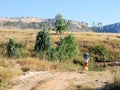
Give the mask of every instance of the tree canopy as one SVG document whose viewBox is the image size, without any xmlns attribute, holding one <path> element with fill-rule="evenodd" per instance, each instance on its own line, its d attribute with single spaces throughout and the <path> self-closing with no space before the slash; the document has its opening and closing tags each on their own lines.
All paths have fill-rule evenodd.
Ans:
<svg viewBox="0 0 120 90">
<path fill-rule="evenodd" d="M 55 20 L 55 28 L 56 32 L 60 34 L 61 37 L 62 32 L 66 31 L 67 29 L 68 31 L 68 24 L 67 23 L 63 18 L 61 14 L 57 14 L 55 18 L 56 22 Z"/>
</svg>

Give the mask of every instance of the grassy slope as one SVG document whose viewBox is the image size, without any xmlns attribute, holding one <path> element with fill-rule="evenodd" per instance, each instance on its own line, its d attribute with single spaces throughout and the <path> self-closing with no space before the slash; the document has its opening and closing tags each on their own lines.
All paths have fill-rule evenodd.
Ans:
<svg viewBox="0 0 120 90">
<path fill-rule="evenodd" d="M 77 58 L 81 59 L 80 58 L 82 54 L 85 51 L 90 47 L 98 44 L 102 44 L 102 43 L 106 45 L 109 50 L 109 55 L 110 57 L 108 58 L 113 59 L 119 59 L 120 57 L 117 53 L 120 53 L 120 34 L 114 33 L 115 34 L 111 33 L 101 33 L 85 32 L 65 32 L 65 34 L 61 37 L 63 37 L 69 34 L 73 34 L 76 39 L 77 42 L 79 46 L 79 50 L 80 54 L 79 55 L 80 57 Z M 37 30 L 0 30 L 0 44 L 5 44 L 10 40 L 8 39 L 12 38 L 17 42 L 24 44 L 26 49 L 33 49 L 34 47 L 36 36 L 39 31 Z M 53 45 L 54 46 L 56 46 L 55 41 L 56 43 L 59 39 L 59 35 L 56 35 L 55 32 L 52 31 L 50 32 L 51 34 Z"/>
<path fill-rule="evenodd" d="M 71 70 L 76 70 L 80 69 L 80 67 L 75 65 L 70 62 L 61 63 L 56 62 L 42 61 L 40 59 L 36 58 L 32 58 L 30 57 L 18 59 L 14 60 L 1 57 L 0 58 L 0 80 L 2 80 L 2 87 L 0 87 L 0 89 L 5 87 L 8 86 L 9 82 L 8 83 L 5 81 L 9 81 L 12 78 L 18 75 L 24 74 L 23 73 L 23 71 L 32 70 L 32 71 L 47 70 L 64 70 L 62 71 Z M 63 37 L 69 34 L 73 34 L 74 35 L 79 46 L 79 54 L 78 59 L 81 59 L 82 61 L 82 56 L 83 50 L 84 52 L 86 48 L 84 46 L 88 47 L 103 43 L 108 47 L 110 55 L 117 54 L 119 54 L 120 52 L 120 34 L 105 33 L 101 33 L 81 32 L 65 32 L 65 34 L 61 37 Z M 26 50 L 33 49 L 34 47 L 36 36 L 39 31 L 37 30 L 0 30 L 0 45 L 5 44 L 9 41 L 10 38 L 12 38 L 16 41 L 15 42 L 21 43 L 25 45 Z M 51 35 L 54 47 L 55 45 L 56 47 L 55 41 L 56 43 L 59 39 L 59 35 L 56 35 L 55 32 L 51 31 Z M 0 51 L 1 49 L 3 47 L 0 47 Z M 1 51 L 0 53 L 2 54 Z M 67 64 L 69 63 L 69 65 Z M 82 67 L 81 68 L 82 70 Z"/>
</svg>

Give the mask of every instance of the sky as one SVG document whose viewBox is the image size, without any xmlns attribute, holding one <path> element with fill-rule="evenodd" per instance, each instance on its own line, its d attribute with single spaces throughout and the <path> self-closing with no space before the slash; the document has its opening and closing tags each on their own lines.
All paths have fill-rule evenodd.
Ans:
<svg viewBox="0 0 120 90">
<path fill-rule="evenodd" d="M 81 21 L 86 22 L 91 26 L 94 21 L 97 25 L 97 23 L 100 22 L 104 25 L 120 22 L 120 0 L 0 0 L 0 17 L 34 17 L 47 19 L 48 18 L 55 18 L 56 14 L 59 13 L 63 16 L 64 19 L 74 20 L 76 21 L 83 22 Z"/>
</svg>

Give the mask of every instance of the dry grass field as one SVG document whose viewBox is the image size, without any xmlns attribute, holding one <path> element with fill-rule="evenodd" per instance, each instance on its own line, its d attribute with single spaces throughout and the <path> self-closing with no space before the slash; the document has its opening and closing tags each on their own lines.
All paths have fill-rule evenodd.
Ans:
<svg viewBox="0 0 120 90">
<path fill-rule="evenodd" d="M 75 71 L 82 70 L 82 66 L 76 65 L 69 61 L 67 61 L 60 63 L 56 61 L 57 62 L 53 62 L 46 60 L 44 60 L 44 61 L 39 58 L 35 57 L 31 57 L 29 54 L 31 49 L 32 51 L 33 49 L 35 44 L 36 36 L 39 31 L 40 30 L 0 30 L 0 68 L 0 90 L 6 90 L 6 88 L 11 87 L 11 80 L 17 76 L 22 75 L 26 72 L 29 71 Z M 85 32 L 66 32 L 61 36 L 63 37 L 69 34 L 72 34 L 75 38 L 79 46 L 79 55 L 77 59 L 79 60 L 83 60 L 83 59 L 82 55 L 84 51 L 88 49 L 89 47 L 100 44 L 105 44 L 107 47 L 109 51 L 109 59 L 116 59 L 120 60 L 120 34 L 118 33 L 103 33 Z M 1 55 L 4 53 L 2 52 L 3 48 L 3 45 L 7 45 L 5 44 L 8 43 L 9 39 L 11 39 L 11 38 L 15 40 L 15 42 L 20 43 L 21 43 L 26 47 L 24 47 L 28 55 L 26 58 L 12 59 L 14 58 L 7 58 Z M 53 31 L 50 31 L 50 34 L 52 39 L 53 47 L 57 46 L 56 45 L 56 42 L 59 41 L 60 37 L 60 36 L 55 34 L 57 33 Z M 118 72 L 120 72 L 120 69 L 118 69 Z M 113 70 L 113 69 L 108 68 L 108 69 Z M 114 70 L 116 73 L 115 69 Z M 77 90 L 76 88 L 75 90 Z"/>
<path fill-rule="evenodd" d="M 119 42 L 120 40 L 120 34 L 118 33 L 102 33 L 86 32 L 65 32 L 63 36 L 70 34 L 74 35 L 75 36 L 77 41 L 89 41 L 94 42 L 99 41 L 97 42 L 102 41 L 108 41 L 108 40 L 112 42 L 113 41 Z M 0 39 L 2 39 L 0 42 L 0 43 L 4 43 L 10 39 L 10 38 L 14 38 L 17 42 L 34 41 L 35 41 L 36 36 L 39 31 L 40 30 L 0 30 Z M 59 39 L 59 35 L 55 35 L 57 34 L 53 31 L 50 31 L 52 39 L 54 40 L 52 41 L 55 41 Z"/>
<path fill-rule="evenodd" d="M 107 47 L 109 51 L 109 58 L 112 59 L 118 59 L 120 58 L 120 54 L 117 53 L 120 53 L 120 34 L 118 33 L 102 33 L 86 32 L 66 32 L 61 36 L 63 37 L 69 34 L 71 34 L 75 37 L 77 44 L 78 42 L 79 48 L 79 53 L 82 54 L 83 54 L 83 52 L 87 50 L 89 47 L 101 44 L 105 44 Z M 14 41 L 18 43 L 23 43 L 21 44 L 25 45 L 26 50 L 31 49 L 33 49 L 35 44 L 36 36 L 39 31 L 40 30 L 0 30 L 0 44 L 4 44 L 8 43 L 9 39 L 14 39 Z M 60 37 L 60 36 L 55 34 L 57 33 L 53 31 L 50 31 L 51 36 L 52 40 L 52 43 L 54 47 L 56 46 L 56 42 L 59 41 Z M 79 57 L 78 57 L 79 59 L 81 58 Z"/>
<path fill-rule="evenodd" d="M 62 37 L 66 36 L 66 35 L 70 34 L 74 35 L 74 38 L 75 36 L 77 42 L 79 43 L 77 44 L 83 44 L 81 43 L 87 42 L 91 44 L 93 44 L 106 43 L 112 47 L 112 46 L 118 48 L 116 47 L 120 48 L 120 34 L 118 33 L 102 33 L 86 32 L 65 32 L 63 36 Z M 16 42 L 20 42 L 25 44 L 29 44 L 29 47 L 33 48 L 31 47 L 34 46 L 35 41 L 37 33 L 40 31 L 38 30 L 0 30 L 0 44 L 3 44 L 8 42 L 10 38 L 14 39 Z M 57 34 L 53 31 L 50 31 L 51 35 L 52 41 L 55 42 L 59 40 L 59 35 L 55 35 Z"/>
</svg>

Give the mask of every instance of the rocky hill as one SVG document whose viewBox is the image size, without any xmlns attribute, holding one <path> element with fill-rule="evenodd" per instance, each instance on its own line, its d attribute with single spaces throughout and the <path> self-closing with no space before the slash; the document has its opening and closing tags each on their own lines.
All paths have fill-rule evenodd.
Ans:
<svg viewBox="0 0 120 90">
<path fill-rule="evenodd" d="M 46 19 L 31 17 L 18 17 L 12 18 L 4 17 L 0 17 L 0 28 L 10 28 L 14 29 L 12 28 L 17 29 L 41 29 L 45 26 L 46 26 L 51 29 L 55 29 L 54 28 L 55 19 Z M 91 30 L 88 26 L 88 23 L 84 22 L 80 22 L 72 20 L 66 20 L 68 23 L 68 30 L 71 31 L 76 31 L 85 32 L 83 31 L 88 32 L 95 31 L 94 29 L 93 31 L 91 27 Z M 103 32 L 114 33 L 120 33 L 120 23 L 114 23 L 116 24 L 112 24 L 104 26 L 103 25 L 103 29 L 101 31 L 98 27 L 96 31 L 99 32 Z"/>
<path fill-rule="evenodd" d="M 25 29 L 42 29 L 45 24 L 48 28 L 53 29 L 54 27 L 55 19 L 45 19 L 30 17 L 19 17 L 21 18 L 17 17 L 15 18 L 1 17 L 0 20 L 0 27 L 14 28 Z M 70 20 L 66 20 L 68 23 L 68 30 L 71 31 L 93 31 L 85 27 L 88 27 L 88 24 L 85 22 L 81 22 Z"/>
<path fill-rule="evenodd" d="M 107 25 L 103 27 L 103 32 L 118 33 L 120 33 L 120 23 L 117 23 L 113 24 Z"/>
</svg>

